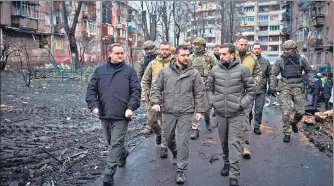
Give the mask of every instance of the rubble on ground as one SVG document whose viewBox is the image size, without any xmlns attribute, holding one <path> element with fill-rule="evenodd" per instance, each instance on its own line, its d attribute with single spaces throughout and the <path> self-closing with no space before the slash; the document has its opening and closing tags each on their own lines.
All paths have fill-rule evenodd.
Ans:
<svg viewBox="0 0 334 186">
<path fill-rule="evenodd" d="M 300 123 L 303 125 L 304 132 L 306 136 L 309 140 L 312 143 L 322 152 L 323 152 L 330 157 L 334 156 L 333 155 L 333 118 L 334 114 L 333 110 L 328 110 L 330 111 L 322 112 L 316 112 L 313 117 L 313 115 L 305 115 L 302 119 Z"/>
</svg>

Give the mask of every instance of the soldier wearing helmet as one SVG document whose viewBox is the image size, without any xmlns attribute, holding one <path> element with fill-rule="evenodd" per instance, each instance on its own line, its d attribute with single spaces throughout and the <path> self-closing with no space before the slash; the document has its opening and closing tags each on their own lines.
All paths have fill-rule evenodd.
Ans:
<svg viewBox="0 0 334 186">
<path fill-rule="evenodd" d="M 141 64 L 141 67 L 138 73 L 138 75 L 141 79 L 149 63 L 154 60 L 157 56 L 158 55 L 155 51 L 155 43 L 153 41 L 149 40 L 148 40 L 144 42 L 143 46 L 145 53 L 145 55 Z"/>
<path fill-rule="evenodd" d="M 303 55 L 297 54 L 297 46 L 295 41 L 291 40 L 286 40 L 282 45 L 283 50 L 283 54 L 278 57 L 272 69 L 272 73 L 270 79 L 270 87 L 269 91 L 274 92 L 279 91 L 280 93 L 282 116 L 284 137 L 283 142 L 290 143 L 291 128 L 294 133 L 298 133 L 298 129 L 297 124 L 302 118 L 305 112 L 304 106 L 305 100 L 304 96 L 305 86 L 303 82 L 303 77 L 302 73 L 305 72 L 309 79 L 309 85 L 312 86 L 314 85 L 314 76 L 310 65 L 307 58 Z M 293 119 L 290 119 L 289 114 L 291 102 L 293 102 L 295 112 Z M 280 83 L 280 87 L 277 89 L 277 75 L 281 73 L 282 78 Z"/>
<path fill-rule="evenodd" d="M 216 58 L 212 55 L 206 50 L 206 42 L 204 38 L 199 37 L 195 39 L 194 39 L 193 43 L 195 47 L 195 51 L 194 53 L 190 55 L 189 60 L 190 64 L 197 70 L 199 71 L 204 82 L 206 82 L 208 76 L 213 66 L 217 64 Z M 196 139 L 199 137 L 200 123 L 201 122 L 194 119 L 192 125 L 191 135 L 191 139 Z M 211 108 L 208 107 L 206 112 L 204 114 L 204 119 L 208 130 L 211 131 L 210 116 L 210 114 Z M 205 100 L 205 102 L 208 106 L 208 100 L 207 95 L 206 93 Z"/>
</svg>

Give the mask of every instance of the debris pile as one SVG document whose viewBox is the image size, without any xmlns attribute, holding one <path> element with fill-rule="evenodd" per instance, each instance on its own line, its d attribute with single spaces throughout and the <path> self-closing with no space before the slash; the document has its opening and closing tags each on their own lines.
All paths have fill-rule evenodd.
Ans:
<svg viewBox="0 0 334 186">
<path fill-rule="evenodd" d="M 309 140 L 312 143 L 322 152 L 323 152 L 330 157 L 334 156 L 333 155 L 333 118 L 334 114 L 333 110 L 328 110 L 330 111 L 322 112 L 316 112 L 313 117 L 313 115 L 306 115 L 302 118 L 301 123 L 302 125 L 303 123 L 304 132 L 306 136 Z"/>
</svg>

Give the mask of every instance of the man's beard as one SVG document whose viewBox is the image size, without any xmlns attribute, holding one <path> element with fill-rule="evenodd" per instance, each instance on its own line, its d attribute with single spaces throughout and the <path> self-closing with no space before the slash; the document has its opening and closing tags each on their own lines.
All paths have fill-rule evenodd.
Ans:
<svg viewBox="0 0 334 186">
<path fill-rule="evenodd" d="M 161 58 L 163 59 L 167 59 L 170 55 L 168 55 L 162 56 L 161 54 Z"/>
</svg>

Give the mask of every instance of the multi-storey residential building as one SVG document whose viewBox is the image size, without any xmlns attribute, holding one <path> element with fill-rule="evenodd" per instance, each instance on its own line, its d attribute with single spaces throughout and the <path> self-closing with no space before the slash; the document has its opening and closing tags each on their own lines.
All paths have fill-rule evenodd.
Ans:
<svg viewBox="0 0 334 186">
<path fill-rule="evenodd" d="M 255 42 L 261 43 L 262 48 L 262 56 L 268 59 L 272 64 L 276 59 L 281 51 L 281 47 L 282 41 L 280 25 L 281 16 L 280 5 L 278 1 L 270 1 L 266 2 L 246 2 L 237 6 L 242 7 L 241 12 L 238 16 L 238 22 L 240 23 L 239 32 L 236 34 L 241 34 L 247 36 L 249 40 L 249 50 Z"/>
<path fill-rule="evenodd" d="M 191 5 L 192 10 L 188 12 L 192 12 L 192 15 L 190 15 L 191 19 L 187 25 L 186 26 L 186 31 L 181 34 L 180 41 L 187 39 L 193 39 L 196 37 L 202 37 L 206 40 L 208 49 L 209 48 L 213 48 L 215 44 L 220 44 L 221 42 L 221 36 L 220 29 L 218 25 L 220 16 L 219 12 L 220 8 L 215 2 L 199 2 L 201 3 L 196 3 Z"/>
<path fill-rule="evenodd" d="M 72 1 L 66 1 L 64 7 L 61 1 L 10 1 L 8 2 L 0 2 L 0 38 L 1 50 L 3 50 L 6 41 L 10 41 L 11 45 L 20 45 L 24 46 L 25 52 L 29 54 L 40 55 L 38 52 L 47 46 L 53 54 L 55 59 L 58 63 L 66 63 L 70 64 L 72 61 L 72 55 L 70 50 L 66 32 L 64 28 L 64 20 L 63 11 L 66 7 L 69 26 L 71 26 L 78 2 Z M 138 12 L 125 1 L 117 1 L 113 2 L 101 1 L 85 1 L 82 5 L 77 24 L 75 34 L 77 41 L 79 60 L 84 65 L 95 64 L 106 60 L 108 57 L 109 46 L 113 43 L 118 42 L 124 45 L 128 53 L 130 53 L 130 48 L 141 46 L 144 41 L 143 37 L 140 32 L 142 23 Z M 10 58 L 11 65 L 18 66 L 19 61 L 18 57 L 22 51 L 17 50 Z M 45 63 L 52 62 L 50 57 Z M 37 60 L 31 59 L 32 63 Z M 17 46 L 15 49 L 21 48 Z"/>
</svg>

